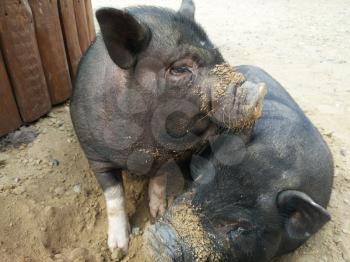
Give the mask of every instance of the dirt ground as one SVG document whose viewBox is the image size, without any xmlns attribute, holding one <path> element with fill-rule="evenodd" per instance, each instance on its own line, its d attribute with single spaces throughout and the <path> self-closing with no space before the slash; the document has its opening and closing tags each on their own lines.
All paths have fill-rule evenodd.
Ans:
<svg viewBox="0 0 350 262">
<path fill-rule="evenodd" d="M 245 64 L 253 64 L 262 67 L 284 85 L 319 129 L 332 150 L 336 166 L 334 188 L 329 208 L 333 220 L 302 247 L 295 252 L 276 260 L 283 262 L 350 261 L 350 78 L 350 10 L 348 0 L 309 0 L 223 1 L 198 0 L 196 18 L 204 27 L 215 44 L 220 47 L 224 56 L 232 65 Z M 0 262 L 27 261 L 117 261 L 117 254 L 110 255 L 106 244 L 106 217 L 103 196 L 90 170 L 73 132 L 67 104 L 55 108 L 49 115 L 32 125 L 28 132 L 34 131 L 39 134 L 30 144 L 17 146 L 0 144 Z M 149 220 L 145 190 L 145 180 L 126 178 L 126 187 L 129 213 L 133 230 L 129 253 L 123 261 L 144 261 L 141 253 L 143 228 Z M 94 8 L 102 6 L 113 6 L 122 7 L 135 4 L 141 4 L 145 1 L 127 0 L 122 1 L 92 0 Z M 176 8 L 180 5 L 180 0 L 172 1 L 147 1 L 147 4 L 166 6 Z"/>
</svg>

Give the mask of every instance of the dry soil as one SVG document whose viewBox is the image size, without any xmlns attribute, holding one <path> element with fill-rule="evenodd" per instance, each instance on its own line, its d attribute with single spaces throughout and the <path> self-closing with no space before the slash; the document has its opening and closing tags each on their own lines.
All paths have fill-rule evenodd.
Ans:
<svg viewBox="0 0 350 262">
<path fill-rule="evenodd" d="M 284 0 L 216 1 L 202 0 L 196 2 L 197 6 L 196 18 L 204 27 L 215 44 L 219 46 L 227 61 L 233 65 L 244 64 L 253 64 L 262 67 L 283 84 L 319 129 L 333 152 L 335 163 L 335 182 L 329 209 L 333 220 L 297 251 L 276 260 L 286 262 L 350 261 L 350 116 L 350 6 L 348 0 L 296 0 L 292 1 Z M 73 132 L 67 105 L 62 105 L 31 127 L 38 132 L 38 136 L 32 143 L 18 147 L 2 145 L 0 156 L 0 262 L 27 261 L 115 261 L 118 254 L 110 255 L 106 245 L 106 222 L 105 207 L 102 194 L 88 166 Z M 142 247 L 142 235 L 144 226 L 148 223 L 149 219 L 145 194 L 146 181 L 128 178 L 125 185 L 127 190 L 128 208 L 133 230 L 129 254 L 123 261 L 143 261 L 142 253 L 138 252 Z M 102 6 L 113 6 L 120 7 L 145 3 L 140 0 L 109 1 L 105 0 L 92 0 L 95 9 Z M 176 8 L 180 5 L 180 0 L 175 1 L 153 0 L 146 3 Z"/>
</svg>

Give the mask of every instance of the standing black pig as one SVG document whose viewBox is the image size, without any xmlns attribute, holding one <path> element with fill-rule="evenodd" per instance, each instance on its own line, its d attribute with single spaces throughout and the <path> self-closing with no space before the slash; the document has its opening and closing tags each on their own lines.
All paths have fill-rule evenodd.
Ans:
<svg viewBox="0 0 350 262">
<path fill-rule="evenodd" d="M 331 154 L 320 134 L 281 85 L 261 69 L 251 66 L 238 66 L 238 71 L 242 72 L 248 80 L 256 83 L 262 81 L 266 84 L 267 89 L 262 116 L 256 123 L 247 143 L 239 136 L 228 133 L 218 136 L 202 154 L 193 156 L 191 164 L 191 174 L 194 180 L 193 187 L 177 199 L 174 204 L 166 213 L 160 222 L 148 228 L 145 235 L 148 249 L 152 261 L 268 261 L 274 257 L 294 250 L 320 229 L 331 218 L 325 208 L 329 202 L 333 178 L 333 162 Z"/>
<path fill-rule="evenodd" d="M 165 189 L 167 175 L 166 166 L 173 161 L 185 159 L 206 144 L 208 135 L 223 127 L 235 128 L 244 125 L 249 125 L 261 114 L 261 105 L 265 89 L 247 81 L 234 81 L 224 86 L 218 86 L 218 75 L 210 72 L 224 62 L 220 53 L 212 44 L 203 30 L 194 20 L 194 6 L 192 2 L 184 0 L 179 12 L 155 7 L 136 7 L 123 10 L 104 8 L 97 11 L 96 16 L 101 29 L 101 34 L 84 56 L 80 64 L 71 102 L 71 116 L 78 139 L 104 192 L 108 217 L 108 245 L 110 249 L 120 248 L 128 250 L 129 228 L 120 171 L 125 170 L 132 174 L 150 176 L 149 188 L 150 210 L 153 217 L 163 214 L 166 206 Z"/>
</svg>

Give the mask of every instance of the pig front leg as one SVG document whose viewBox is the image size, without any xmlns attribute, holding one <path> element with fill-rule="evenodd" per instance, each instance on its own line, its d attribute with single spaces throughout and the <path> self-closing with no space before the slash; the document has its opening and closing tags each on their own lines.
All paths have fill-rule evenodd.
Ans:
<svg viewBox="0 0 350 262">
<path fill-rule="evenodd" d="M 94 172 L 99 183 L 102 188 L 105 197 L 108 222 L 108 246 L 111 252 L 117 248 L 119 248 L 127 252 L 128 248 L 129 237 L 130 227 L 127 215 L 125 204 L 125 200 L 122 182 L 121 170 L 114 170 L 106 172 L 98 173 Z"/>
<path fill-rule="evenodd" d="M 150 178 L 148 191 L 149 195 L 149 204 L 150 212 L 153 218 L 157 218 L 157 215 L 161 216 L 164 214 L 166 207 L 166 192 L 167 178 L 167 174 L 166 174 Z"/>
</svg>

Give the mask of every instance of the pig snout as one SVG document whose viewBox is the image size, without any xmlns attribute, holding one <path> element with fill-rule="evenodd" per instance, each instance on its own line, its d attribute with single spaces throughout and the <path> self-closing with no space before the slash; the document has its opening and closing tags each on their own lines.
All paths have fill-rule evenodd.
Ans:
<svg viewBox="0 0 350 262">
<path fill-rule="evenodd" d="M 213 122 L 222 127 L 230 129 L 242 129 L 251 127 L 257 119 L 261 116 L 262 110 L 262 106 L 266 90 L 264 83 L 255 83 L 248 81 L 243 75 L 228 64 L 224 63 L 225 64 L 217 64 L 209 71 L 211 103 L 211 109 L 208 115 Z"/>
<path fill-rule="evenodd" d="M 145 239 L 145 248 L 146 254 L 148 261 L 183 261 L 182 257 L 183 257 L 181 246 L 176 237 L 176 232 L 172 226 L 166 223 L 162 222 L 157 223 L 147 227 L 144 237 Z"/>
<path fill-rule="evenodd" d="M 145 246 L 148 253 L 147 256 L 153 261 L 176 261 L 180 262 L 185 261 L 222 261 L 222 251 L 218 246 L 214 239 L 210 235 L 208 230 L 203 224 L 200 215 L 187 198 L 192 194 L 185 194 L 176 200 L 172 207 L 168 209 L 165 215 L 155 224 L 147 227 L 144 238 L 146 244 Z"/>
<path fill-rule="evenodd" d="M 249 120 L 254 121 L 260 117 L 262 112 L 262 106 L 264 97 L 266 93 L 266 88 L 264 83 L 255 84 L 251 82 L 247 81 L 241 86 L 235 88 L 233 98 L 234 99 L 232 104 L 234 112 L 236 112 L 237 116 L 241 115 L 241 119 L 243 120 L 247 117 L 249 122 Z M 238 116 L 237 119 L 239 122 L 240 118 Z"/>
<path fill-rule="evenodd" d="M 213 107 L 210 117 L 221 126 L 232 129 L 240 129 L 249 127 L 261 116 L 262 112 L 263 102 L 266 90 L 265 84 L 261 83 L 257 84 L 247 81 L 245 81 L 241 86 L 233 85 L 229 85 L 223 93 L 218 93 L 215 89 L 213 96 Z"/>
</svg>

